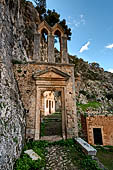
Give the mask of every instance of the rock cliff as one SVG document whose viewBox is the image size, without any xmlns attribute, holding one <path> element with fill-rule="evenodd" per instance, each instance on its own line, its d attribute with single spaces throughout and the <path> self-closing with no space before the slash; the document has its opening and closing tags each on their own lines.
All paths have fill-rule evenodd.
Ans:
<svg viewBox="0 0 113 170">
<path fill-rule="evenodd" d="M 84 59 L 78 59 L 78 58 L 74 56 L 73 62 L 75 65 L 75 76 L 76 82 L 75 80 L 76 90 L 76 94 L 78 109 L 78 111 L 81 105 L 81 111 L 87 111 L 91 112 L 94 111 L 101 114 L 102 113 L 109 114 L 113 113 L 113 73 L 112 73 L 105 71 L 104 70 L 104 69 L 100 67 L 98 63 L 89 63 L 82 60 Z M 87 104 L 89 104 L 89 108 L 88 106 Z M 92 104 L 93 102 L 93 106 Z M 86 104 L 86 108 L 85 106 Z"/>
<path fill-rule="evenodd" d="M 15 79 L 13 71 L 13 65 L 14 61 L 20 60 L 25 62 L 31 59 L 30 56 L 32 56 L 33 50 L 33 41 L 34 37 L 33 36 L 37 26 L 40 21 L 39 15 L 31 3 L 24 0 L 1 0 L 0 3 L 0 81 L 0 137 L 0 169 L 4 170 L 5 169 L 9 170 L 13 169 L 14 162 L 20 155 L 23 146 L 25 141 L 25 117 L 26 113 L 22 102 L 20 98 L 19 92 L 18 85 Z"/>
<path fill-rule="evenodd" d="M 23 39 L 22 30 L 20 10 L 20 1 L 18 0 L 1 0 L 0 3 L 0 81 L 0 134 L 0 169 L 5 170 L 5 169 L 9 170 L 13 169 L 13 165 L 16 158 L 17 159 L 20 155 L 24 141 L 25 135 L 25 112 L 21 101 L 19 95 L 18 87 L 16 82 L 14 76 L 12 68 L 12 59 L 16 58 L 17 59 L 22 59 L 27 58 L 26 53 L 22 44 L 22 37 Z"/>
</svg>

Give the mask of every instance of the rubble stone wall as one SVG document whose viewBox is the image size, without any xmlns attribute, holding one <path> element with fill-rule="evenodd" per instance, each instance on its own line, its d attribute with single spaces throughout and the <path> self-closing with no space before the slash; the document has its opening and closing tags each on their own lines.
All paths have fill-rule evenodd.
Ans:
<svg viewBox="0 0 113 170">
<path fill-rule="evenodd" d="M 32 137 L 34 136 L 35 120 L 35 111 L 36 93 L 36 83 L 32 76 L 33 74 L 34 73 L 38 71 L 44 70 L 50 67 L 53 67 L 63 72 L 64 72 L 71 76 L 70 77 L 67 81 L 65 92 L 65 106 L 66 112 L 67 134 L 68 138 L 73 136 L 77 136 L 78 132 L 77 123 L 76 109 L 75 92 L 75 88 L 74 71 L 74 67 L 68 64 L 67 65 L 47 63 L 45 64 L 36 63 L 32 64 L 33 63 L 30 63 L 26 64 L 15 64 L 14 67 L 15 76 L 18 83 L 19 88 L 21 96 L 21 99 L 27 112 L 26 119 L 27 117 L 27 131 L 28 129 L 30 130 L 26 132 Z"/>
</svg>

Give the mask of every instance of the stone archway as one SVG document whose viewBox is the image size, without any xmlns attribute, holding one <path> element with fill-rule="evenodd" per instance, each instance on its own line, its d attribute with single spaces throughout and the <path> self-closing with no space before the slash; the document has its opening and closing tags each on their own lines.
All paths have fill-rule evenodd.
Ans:
<svg viewBox="0 0 113 170">
<path fill-rule="evenodd" d="M 66 117 L 65 102 L 65 94 L 64 90 L 65 92 L 65 87 L 56 86 L 54 85 L 47 87 L 47 84 L 46 84 L 42 87 L 41 88 L 38 84 L 36 87 L 37 94 L 36 97 L 36 114 L 35 121 L 36 119 L 35 124 L 35 140 L 39 140 L 40 138 L 40 132 L 41 134 L 40 129 L 40 125 L 41 121 L 40 123 L 41 117 L 41 106 L 40 101 L 42 101 L 38 99 L 41 99 L 41 92 L 44 91 L 57 91 L 55 90 L 61 91 L 62 96 L 61 94 L 62 106 L 62 112 L 61 110 L 62 116 L 62 138 L 65 139 L 66 139 Z"/>
<path fill-rule="evenodd" d="M 40 138 L 40 115 L 41 105 L 40 101 L 41 97 L 41 92 L 45 90 L 47 91 L 58 90 L 62 92 L 62 137 L 63 139 L 72 137 L 78 134 L 76 130 L 77 130 L 76 126 L 77 126 L 75 110 L 75 94 L 73 93 L 74 91 L 74 86 L 72 86 L 73 81 L 72 80 L 70 75 L 60 70 L 55 67 L 45 67 L 45 69 L 40 71 L 41 70 L 39 70 L 33 74 L 33 78 L 35 79 L 36 94 L 35 107 L 35 117 L 34 138 L 35 140 L 39 140 Z"/>
<path fill-rule="evenodd" d="M 65 139 L 66 137 L 66 118 L 65 99 L 65 89 L 67 85 L 67 83 L 66 83 L 70 76 L 67 74 L 53 67 L 50 67 L 50 68 L 39 72 L 34 74 L 34 77 L 36 81 L 36 90 L 35 113 L 35 140 L 39 140 L 40 138 L 40 125 L 41 107 L 41 102 L 40 104 L 41 98 L 41 93 L 44 91 L 61 91 L 62 109 L 62 138 Z"/>
</svg>

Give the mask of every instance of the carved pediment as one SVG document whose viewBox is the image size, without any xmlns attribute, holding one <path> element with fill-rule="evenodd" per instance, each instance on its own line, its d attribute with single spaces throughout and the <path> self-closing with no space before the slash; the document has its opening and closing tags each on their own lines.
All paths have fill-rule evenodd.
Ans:
<svg viewBox="0 0 113 170">
<path fill-rule="evenodd" d="M 56 81 L 60 80 L 58 81 L 62 80 L 66 80 L 65 81 L 69 79 L 70 76 L 68 74 L 61 71 L 53 67 L 51 67 L 45 70 L 37 71 L 37 72 L 33 74 L 34 79 L 39 80 L 55 80 L 53 81 L 57 80 Z"/>
</svg>

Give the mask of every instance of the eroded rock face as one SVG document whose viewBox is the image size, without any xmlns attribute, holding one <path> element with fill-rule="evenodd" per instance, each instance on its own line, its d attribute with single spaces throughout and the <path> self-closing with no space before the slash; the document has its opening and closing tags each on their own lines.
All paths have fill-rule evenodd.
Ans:
<svg viewBox="0 0 113 170">
<path fill-rule="evenodd" d="M 38 11 L 35 9 L 32 3 L 32 2 L 21 0 L 22 1 L 21 4 L 22 17 L 23 21 L 22 19 L 23 25 L 22 23 L 23 31 L 23 35 L 22 42 L 27 54 L 28 58 L 28 60 L 32 60 L 33 58 L 34 42 L 34 34 L 36 31 L 38 27 L 38 24 L 41 22 L 40 19 Z"/>
<path fill-rule="evenodd" d="M 24 139 L 25 129 L 25 116 L 24 118 L 25 112 L 22 103 L 20 99 L 17 84 L 15 80 L 12 68 L 12 60 L 13 58 L 20 59 L 24 59 L 25 56 L 26 57 L 26 54 L 21 42 L 22 42 L 21 38 L 22 38 L 21 30 L 19 21 L 20 13 L 19 3 L 21 3 L 17 0 L 4 0 L 0 1 L 0 79 L 1 77 L 0 86 L 0 169 L 4 170 L 5 169 L 13 169 L 13 165 L 15 160 L 19 157 L 22 149 Z"/>
<path fill-rule="evenodd" d="M 90 66 L 89 64 L 84 62 L 89 70 L 86 70 L 86 73 L 83 72 L 82 68 L 80 68 L 79 73 L 81 70 L 81 74 L 78 74 L 78 77 L 76 77 L 75 85 L 76 91 L 76 95 L 77 103 L 82 104 L 86 104 L 89 102 L 96 101 L 97 103 L 101 103 L 100 107 L 94 108 L 88 108 L 91 113 L 92 111 L 92 109 L 98 112 L 112 112 L 113 108 L 113 73 L 107 72 L 105 71 L 101 68 L 96 68 L 96 72 L 94 69 L 95 68 L 88 67 Z M 89 76 L 88 73 L 88 72 L 90 72 Z M 95 75 L 96 73 L 96 77 Z"/>
</svg>

